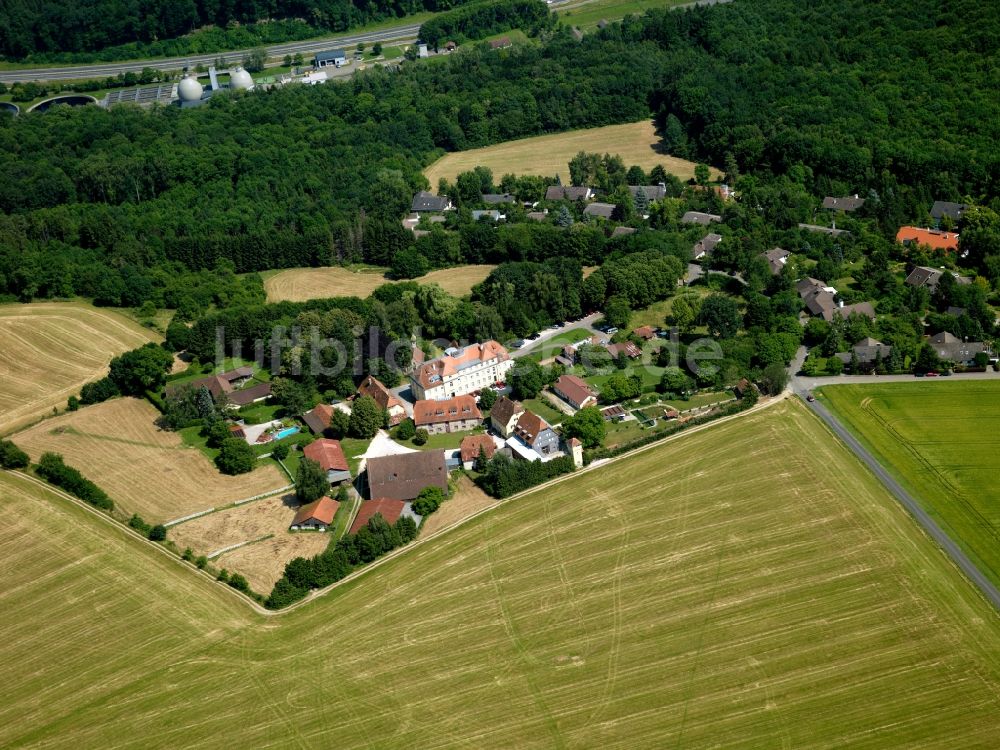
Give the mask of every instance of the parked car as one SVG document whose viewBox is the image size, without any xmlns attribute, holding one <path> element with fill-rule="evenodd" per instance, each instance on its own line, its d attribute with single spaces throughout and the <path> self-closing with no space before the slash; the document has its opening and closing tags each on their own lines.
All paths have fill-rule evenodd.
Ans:
<svg viewBox="0 0 1000 750">
<path fill-rule="evenodd" d="M 620 330 L 616 327 L 611 327 L 604 331 L 610 335 L 614 335 Z"/>
<path fill-rule="evenodd" d="M 939 373 L 935 371 L 931 371 L 926 373 L 926 377 L 938 377 Z"/>
<path fill-rule="evenodd" d="M 526 343 L 524 339 L 519 339 L 515 341 L 512 343 L 513 348 L 519 348 L 523 347 Z"/>
<path fill-rule="evenodd" d="M 814 395 L 810 392 L 808 392 L 806 396 L 806 400 L 809 402 L 813 402 L 816 400 Z"/>
</svg>

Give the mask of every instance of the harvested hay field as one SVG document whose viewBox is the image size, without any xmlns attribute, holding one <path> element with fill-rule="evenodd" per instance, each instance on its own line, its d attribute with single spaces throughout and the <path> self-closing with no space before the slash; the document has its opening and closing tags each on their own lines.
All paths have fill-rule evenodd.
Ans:
<svg viewBox="0 0 1000 750">
<path fill-rule="evenodd" d="M 311 557 L 326 548 L 329 537 L 325 533 L 311 532 L 290 533 L 288 529 L 298 506 L 293 493 L 271 497 L 216 512 L 172 526 L 168 536 L 181 548 L 190 547 L 196 554 L 208 556 L 231 545 L 249 542 L 253 543 L 223 554 L 213 559 L 216 566 L 241 573 L 246 577 L 254 590 L 266 594 L 281 576 L 286 563 L 298 556 Z M 270 534 L 273 538 L 261 539 Z"/>
<path fill-rule="evenodd" d="M 651 120 L 641 122 L 550 134 L 511 141 L 487 147 L 446 154 L 423 171 L 434 191 L 442 177 L 453 183 L 459 173 L 481 166 L 489 167 L 498 181 L 503 174 L 553 176 L 559 174 L 568 185 L 569 162 L 579 151 L 618 154 L 627 166 L 637 165 L 648 171 L 657 165 L 662 165 L 666 171 L 686 181 L 694 176 L 695 163 L 661 153 L 661 141 Z M 714 179 L 721 175 L 717 170 L 712 170 Z"/>
<path fill-rule="evenodd" d="M 420 536 L 425 537 L 450 526 L 486 508 L 496 505 L 498 501 L 487 495 L 466 476 L 462 475 L 457 480 L 454 493 L 432 514 L 422 523 L 420 530 Z"/>
<path fill-rule="evenodd" d="M 50 412 L 53 407 L 64 408 L 68 397 L 78 393 L 82 385 L 105 375 L 111 358 L 125 351 L 161 339 L 158 335 L 120 314 L 83 303 L 61 302 L 0 305 L 0 434 L 11 432 Z"/>
<path fill-rule="evenodd" d="M 367 297 L 380 285 L 393 281 L 378 271 L 354 271 L 341 267 L 323 267 L 292 269 L 281 271 L 265 279 L 265 288 L 269 302 L 293 301 L 298 302 L 312 299 L 345 296 Z M 413 280 L 422 284 L 437 284 L 453 296 L 464 296 L 470 293 L 474 285 L 482 282 L 495 266 L 489 265 L 468 265 L 437 270 Z"/>
<path fill-rule="evenodd" d="M 137 513 L 150 523 L 160 523 L 198 511 L 226 504 L 288 485 L 287 479 L 270 461 L 247 475 L 225 476 L 197 449 L 184 445 L 177 433 L 161 430 L 154 424 L 159 412 L 147 401 L 131 398 L 119 398 L 44 421 L 16 435 L 13 439 L 36 461 L 44 451 L 61 453 L 67 462 L 104 489 L 125 514 Z"/>
<path fill-rule="evenodd" d="M 785 401 L 579 474 L 515 500 L 406 551 L 358 578 L 274 619 L 234 606 L 229 592 L 41 487 L 22 487 L 23 479 L 0 473 L 0 564 L 6 573 L 0 620 L 0 746 L 208 746 L 220 737 L 237 746 L 384 747 L 810 747 L 993 747 L 1000 732 L 1000 618 L 867 472 L 802 405 Z"/>
</svg>

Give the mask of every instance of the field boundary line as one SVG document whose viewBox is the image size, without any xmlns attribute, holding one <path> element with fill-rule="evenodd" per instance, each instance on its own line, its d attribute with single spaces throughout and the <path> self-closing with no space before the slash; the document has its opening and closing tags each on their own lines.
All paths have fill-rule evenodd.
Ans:
<svg viewBox="0 0 1000 750">
<path fill-rule="evenodd" d="M 274 533 L 268 533 L 257 538 L 239 542 L 209 553 L 206 556 L 210 561 L 225 554 L 230 551 L 251 545 L 274 537 Z"/>
<path fill-rule="evenodd" d="M 294 488 L 294 485 L 287 485 L 280 488 L 222 505 L 193 513 L 183 517 L 166 522 L 163 525 L 167 528 L 214 513 L 234 508 L 255 501 L 268 498 Z"/>
</svg>

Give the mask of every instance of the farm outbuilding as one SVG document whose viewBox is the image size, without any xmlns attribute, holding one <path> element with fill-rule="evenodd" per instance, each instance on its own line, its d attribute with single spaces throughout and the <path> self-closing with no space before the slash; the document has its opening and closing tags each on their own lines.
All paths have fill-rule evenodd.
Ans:
<svg viewBox="0 0 1000 750">
<path fill-rule="evenodd" d="M 316 529 L 323 531 L 330 526 L 339 507 L 339 502 L 325 496 L 313 502 L 302 506 L 297 511 L 290 527 L 292 529 Z"/>
</svg>

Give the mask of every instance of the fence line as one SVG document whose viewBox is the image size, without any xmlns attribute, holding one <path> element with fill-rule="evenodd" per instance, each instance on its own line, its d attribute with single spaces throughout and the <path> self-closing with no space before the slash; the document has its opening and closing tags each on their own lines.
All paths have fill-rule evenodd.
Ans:
<svg viewBox="0 0 1000 750">
<path fill-rule="evenodd" d="M 169 527 L 213 513 L 233 507 L 239 506 L 253 501 L 266 498 L 289 490 L 294 488 L 293 483 L 273 490 L 216 507 L 211 508 L 187 515 L 167 522 L 162 525 Z"/>
</svg>

